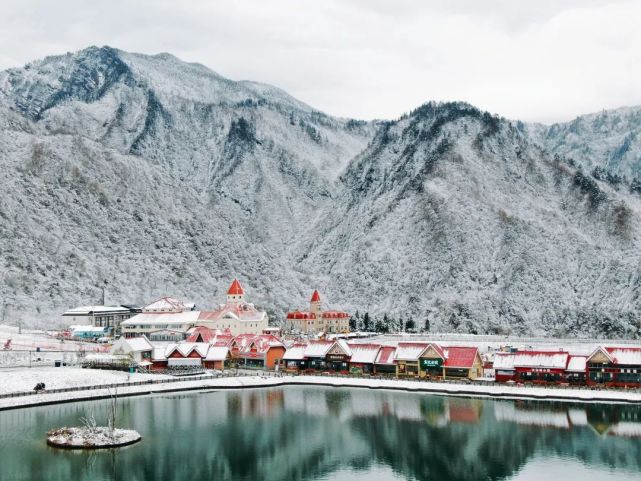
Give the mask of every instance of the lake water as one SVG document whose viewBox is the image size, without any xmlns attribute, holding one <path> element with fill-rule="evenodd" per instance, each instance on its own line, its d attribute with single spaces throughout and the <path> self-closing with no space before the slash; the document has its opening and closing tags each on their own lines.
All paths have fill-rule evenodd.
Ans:
<svg viewBox="0 0 641 481">
<path fill-rule="evenodd" d="M 137 429 L 145 438 L 137 445 L 110 451 L 78 452 L 56 450 L 45 445 L 45 432 L 56 427 L 79 424 L 80 417 L 93 413 L 100 422 L 106 418 L 107 401 L 84 402 L 0 412 L 0 480 L 5 481 L 85 481 L 126 480 L 130 481 L 299 480 L 458 480 L 562 481 L 641 480 L 641 407 L 621 405 L 614 406 L 455 398 L 411 393 L 294 386 L 282 388 L 191 393 L 128 398 L 119 401 L 119 426 Z"/>
</svg>

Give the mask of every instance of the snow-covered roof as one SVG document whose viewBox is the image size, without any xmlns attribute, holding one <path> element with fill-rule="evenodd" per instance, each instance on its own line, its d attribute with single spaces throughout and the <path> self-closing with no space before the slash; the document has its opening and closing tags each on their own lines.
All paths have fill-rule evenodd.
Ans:
<svg viewBox="0 0 641 481">
<path fill-rule="evenodd" d="M 615 364 L 626 365 L 641 365 L 641 348 L 637 347 L 606 347 L 605 349 L 613 360 Z"/>
<path fill-rule="evenodd" d="M 382 346 L 377 356 L 375 363 L 383 365 L 393 365 L 394 363 L 396 348 L 395 346 Z"/>
<path fill-rule="evenodd" d="M 116 341 L 112 347 L 111 352 L 114 353 L 122 351 L 127 353 L 134 352 L 150 351 L 154 348 L 145 336 L 139 336 L 141 337 L 128 338 L 122 337 Z"/>
<path fill-rule="evenodd" d="M 294 344 L 287 349 L 284 356 L 283 355 L 283 360 L 305 360 L 305 351 L 307 346 L 304 344 Z"/>
<path fill-rule="evenodd" d="M 444 366 L 452 368 L 472 368 L 477 358 L 478 352 L 478 347 L 462 346 L 449 346 L 443 348 L 443 353 L 445 358 Z"/>
<path fill-rule="evenodd" d="M 566 370 L 573 372 L 585 372 L 586 368 L 587 356 L 570 356 Z"/>
<path fill-rule="evenodd" d="M 183 302 L 179 300 L 172 297 L 163 297 L 159 299 L 148 305 L 143 308 L 143 312 L 181 312 L 186 310 L 189 308 Z"/>
<path fill-rule="evenodd" d="M 381 346 L 377 344 L 350 344 L 349 346 L 351 350 L 351 357 L 350 362 L 355 363 L 371 364 L 375 362 L 378 356 Z"/>
<path fill-rule="evenodd" d="M 179 325 L 192 324 L 196 323 L 200 314 L 199 311 L 186 311 L 182 312 L 146 312 L 140 313 L 122 322 L 120 326 L 134 326 L 141 325 L 145 326 L 152 325 L 166 326 L 166 327 Z M 158 328 L 162 329 L 163 327 Z"/>
<path fill-rule="evenodd" d="M 513 370 L 514 366 L 515 356 L 511 353 L 495 353 L 493 361 L 493 368 L 496 370 Z"/>
<path fill-rule="evenodd" d="M 534 368 L 565 369 L 568 363 L 569 354 L 567 352 L 553 351 L 521 351 L 513 353 L 497 353 L 494 358 L 493 369 L 513 369 L 517 367 Z"/>
<path fill-rule="evenodd" d="M 210 345 L 210 346 L 205 357 L 205 361 L 222 361 L 226 359 L 229 353 L 229 349 L 227 345 Z"/>
<path fill-rule="evenodd" d="M 92 306 L 82 306 L 67 310 L 63 314 L 63 316 L 85 315 L 89 315 L 92 313 L 106 313 L 110 312 L 119 313 L 125 313 L 130 311 L 130 309 L 122 306 L 107 306 L 96 305 Z"/>
<path fill-rule="evenodd" d="M 399 342 L 396 349 L 395 356 L 396 360 L 410 361 L 414 361 L 418 360 L 420 355 L 427 347 L 430 343 L 404 342 Z"/>
<path fill-rule="evenodd" d="M 325 357 L 326 355 L 334 344 L 334 341 L 316 340 L 310 340 L 306 346 L 304 353 L 304 357 Z"/>
<path fill-rule="evenodd" d="M 217 322 L 229 318 L 236 320 L 251 322 L 261 321 L 265 319 L 267 315 L 265 311 L 259 311 L 253 304 L 242 301 L 229 301 L 216 310 L 210 311 L 201 311 L 198 320 L 201 322 Z"/>
</svg>

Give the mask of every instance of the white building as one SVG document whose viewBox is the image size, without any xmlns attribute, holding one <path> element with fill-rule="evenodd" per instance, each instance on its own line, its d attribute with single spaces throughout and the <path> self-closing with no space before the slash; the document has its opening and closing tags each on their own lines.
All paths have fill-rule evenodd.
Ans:
<svg viewBox="0 0 641 481">
<path fill-rule="evenodd" d="M 213 330 L 224 330 L 228 329 L 234 336 L 241 334 L 257 334 L 261 333 L 268 328 L 268 316 L 266 312 L 256 309 L 254 305 L 245 301 L 245 292 L 239 281 L 235 279 L 231 285 L 227 292 L 227 302 L 219 307 L 217 310 L 209 311 L 201 311 L 197 322 L 197 326 L 203 326 Z"/>
<path fill-rule="evenodd" d="M 115 342 L 110 351 L 110 354 L 115 355 L 129 355 L 135 363 L 141 366 L 148 366 L 152 364 L 151 361 L 153 346 L 145 336 L 130 338 L 121 337 Z"/>
<path fill-rule="evenodd" d="M 94 306 L 82 306 L 67 310 L 62 314 L 62 319 L 65 324 L 70 324 L 75 325 L 79 324 L 86 325 L 91 325 L 95 327 L 106 327 L 109 334 L 113 335 L 119 328 L 120 323 L 132 317 L 135 313 L 135 308 L 124 306 L 105 306 L 98 305 Z"/>
<path fill-rule="evenodd" d="M 176 332 L 185 332 L 197 322 L 200 312 L 193 310 L 193 304 L 186 304 L 181 301 L 171 297 L 163 297 L 142 309 L 142 312 L 121 323 L 121 328 L 123 336 L 128 338 L 133 337 L 137 337 L 164 330 L 170 330 Z"/>
</svg>

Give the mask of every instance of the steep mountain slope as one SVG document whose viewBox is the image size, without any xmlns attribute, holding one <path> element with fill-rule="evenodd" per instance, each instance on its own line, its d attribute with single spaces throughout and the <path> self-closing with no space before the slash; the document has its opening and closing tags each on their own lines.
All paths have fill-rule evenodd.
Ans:
<svg viewBox="0 0 641 481">
<path fill-rule="evenodd" d="M 293 276 L 283 250 L 333 197 L 333 178 L 354 155 L 363 149 L 373 134 L 374 124 L 333 118 L 316 111 L 275 88 L 255 83 L 229 81 L 199 65 L 187 64 L 167 54 L 149 56 L 130 54 L 105 47 L 54 57 L 0 73 L 0 161 L 3 195 L 0 200 L 2 269 L 1 297 L 4 305 L 29 317 L 39 317 L 35 309 L 53 313 L 76 303 L 95 302 L 105 281 L 112 301 L 140 302 L 169 291 L 211 305 L 233 274 L 242 277 L 253 291 L 255 300 L 273 308 L 285 309 L 289 290 L 304 292 L 308 286 Z"/>
<path fill-rule="evenodd" d="M 571 159 L 583 166 L 587 172 L 591 172 L 597 167 L 608 173 L 627 178 L 628 181 L 641 180 L 641 107 L 625 107 L 618 109 L 580 116 L 571 122 L 555 124 L 548 126 L 529 126 L 537 141 L 551 152 Z"/>
<path fill-rule="evenodd" d="M 568 164 L 550 158 L 512 123 L 481 112 L 466 104 L 426 104 L 401 120 L 388 123 L 340 179 L 345 191 L 335 204 L 334 211 L 321 220 L 301 262 L 308 271 L 330 266 L 323 271 L 332 279 L 332 296 L 357 308 L 369 307 L 398 312 L 423 324 L 427 317 L 433 330 L 506 333 L 542 333 L 564 335 L 608 334 L 617 335 L 638 333 L 639 323 L 640 206 L 638 199 L 588 177 Z"/>
<path fill-rule="evenodd" d="M 96 302 L 106 285 L 108 302 L 144 302 L 165 293 L 185 297 L 207 307 L 217 303 L 232 275 L 243 278 L 252 300 L 276 313 L 305 304 L 311 288 L 318 287 L 334 307 L 412 317 L 421 328 L 428 319 L 432 330 L 569 335 L 638 335 L 641 307 L 639 291 L 641 197 L 630 189 L 633 181 L 592 174 L 592 166 L 605 165 L 593 121 L 585 121 L 580 138 L 563 133 L 565 126 L 547 127 L 508 122 L 462 103 L 427 104 L 395 122 L 364 122 L 327 116 L 269 85 L 228 80 L 200 65 L 184 63 L 168 54 L 148 56 L 94 47 L 75 53 L 46 59 L 0 73 L 0 308 L 6 321 L 35 319 L 48 322 L 69 306 Z M 609 166 L 619 172 L 636 172 L 634 138 L 629 149 Z M 611 121 L 611 145 L 638 127 L 631 113 L 625 123 Z M 591 156 L 570 160 L 584 141 Z"/>
</svg>

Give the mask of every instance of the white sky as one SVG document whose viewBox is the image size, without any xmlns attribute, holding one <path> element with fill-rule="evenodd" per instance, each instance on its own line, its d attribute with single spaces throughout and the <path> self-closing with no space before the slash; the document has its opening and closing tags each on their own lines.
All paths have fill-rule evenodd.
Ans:
<svg viewBox="0 0 641 481">
<path fill-rule="evenodd" d="M 0 7 L 0 69 L 19 66 L 37 58 L 81 49 L 91 45 L 108 45 L 129 51 L 148 53 L 169 52 L 187 61 L 199 62 L 232 79 L 245 79 L 271 83 L 326 113 L 359 118 L 393 118 L 429 100 L 463 100 L 510 118 L 546 122 L 569 120 L 579 114 L 627 105 L 641 105 L 641 1 L 631 0 L 445 0 L 441 1 L 379 0 L 192 0 L 107 0 L 2 0 Z"/>
</svg>

